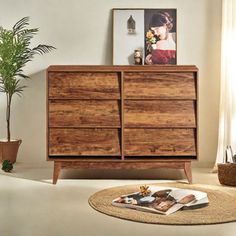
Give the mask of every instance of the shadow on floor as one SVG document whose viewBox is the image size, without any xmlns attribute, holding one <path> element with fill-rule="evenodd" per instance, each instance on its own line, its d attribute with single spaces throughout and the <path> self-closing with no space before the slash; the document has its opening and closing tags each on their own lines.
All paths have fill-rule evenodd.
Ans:
<svg viewBox="0 0 236 236">
<path fill-rule="evenodd" d="M 61 171 L 58 181 L 61 179 L 118 179 L 147 180 L 181 180 L 185 179 L 185 176 L 183 170 L 166 169 L 146 170 L 105 170 L 75 169 L 69 170 L 71 169 L 65 169 Z M 31 165 L 27 163 L 15 163 L 12 173 L 6 173 L 1 170 L 0 174 L 11 177 L 31 180 L 40 182 L 45 183 L 52 183 L 53 169 L 53 165 L 46 166 L 36 165 Z"/>
</svg>

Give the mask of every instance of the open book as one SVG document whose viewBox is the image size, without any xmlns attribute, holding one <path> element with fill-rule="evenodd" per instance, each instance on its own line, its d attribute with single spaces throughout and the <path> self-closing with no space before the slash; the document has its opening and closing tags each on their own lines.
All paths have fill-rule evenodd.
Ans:
<svg viewBox="0 0 236 236">
<path fill-rule="evenodd" d="M 117 198 L 112 201 L 112 205 L 116 206 L 121 207 L 129 208 L 138 210 L 143 211 L 168 215 L 173 213 L 181 209 L 192 209 L 207 206 L 209 202 L 207 195 L 207 193 L 199 191 L 187 189 L 182 189 L 170 187 L 148 186 L 140 186 L 140 192 L 137 192 L 126 195 L 123 195 Z"/>
</svg>

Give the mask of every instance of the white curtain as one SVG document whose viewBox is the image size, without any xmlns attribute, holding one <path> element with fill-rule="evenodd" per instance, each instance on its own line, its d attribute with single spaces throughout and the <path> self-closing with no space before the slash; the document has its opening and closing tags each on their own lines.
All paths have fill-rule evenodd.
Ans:
<svg viewBox="0 0 236 236">
<path fill-rule="evenodd" d="M 227 145 L 231 145 L 235 153 L 236 151 L 236 0 L 222 0 L 222 21 L 221 56 L 221 66 L 220 97 L 219 126 L 218 145 L 216 163 L 215 168 L 216 170 L 217 163 L 223 163 L 225 154 L 225 149 Z"/>
</svg>

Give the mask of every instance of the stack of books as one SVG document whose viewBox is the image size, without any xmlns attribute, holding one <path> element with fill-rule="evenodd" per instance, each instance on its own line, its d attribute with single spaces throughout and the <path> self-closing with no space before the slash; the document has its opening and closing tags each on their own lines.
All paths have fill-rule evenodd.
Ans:
<svg viewBox="0 0 236 236">
<path fill-rule="evenodd" d="M 236 163 L 236 156 L 233 152 L 232 148 L 229 144 L 226 148 L 225 159 L 224 163 Z"/>
</svg>

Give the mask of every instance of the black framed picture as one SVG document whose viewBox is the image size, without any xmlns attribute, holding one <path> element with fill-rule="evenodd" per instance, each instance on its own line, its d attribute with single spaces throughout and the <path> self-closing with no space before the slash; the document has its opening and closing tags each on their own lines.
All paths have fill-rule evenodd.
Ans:
<svg viewBox="0 0 236 236">
<path fill-rule="evenodd" d="M 158 64 L 177 64 L 177 9 L 113 9 L 113 65 L 120 65 L 147 64 L 149 65 Z M 136 61 L 136 56 L 140 57 Z"/>
</svg>

